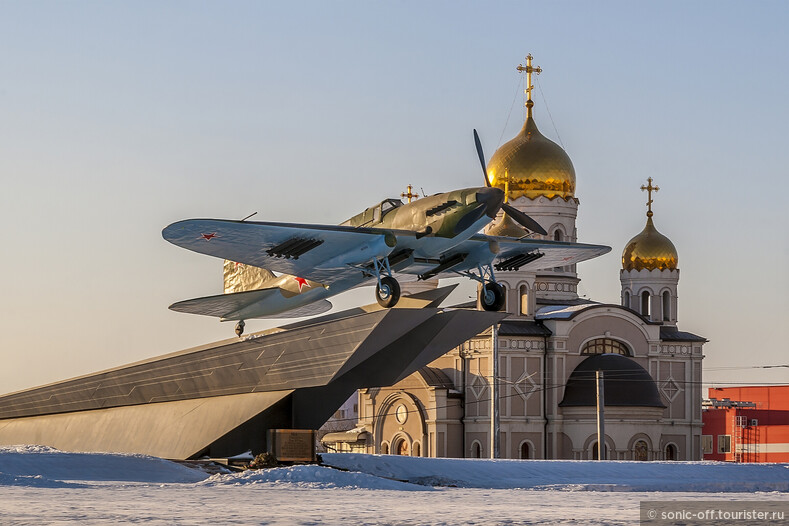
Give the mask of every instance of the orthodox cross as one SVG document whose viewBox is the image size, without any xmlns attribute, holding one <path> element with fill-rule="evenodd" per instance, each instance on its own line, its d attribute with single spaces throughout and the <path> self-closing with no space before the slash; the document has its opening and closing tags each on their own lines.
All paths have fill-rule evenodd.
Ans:
<svg viewBox="0 0 789 526">
<path fill-rule="evenodd" d="M 533 103 L 531 93 L 533 86 L 531 80 L 532 73 L 539 74 L 543 71 L 539 66 L 533 67 L 532 62 L 533 56 L 529 53 L 526 58 L 526 66 L 519 64 L 517 68 L 517 71 L 526 73 L 526 87 L 523 92 L 527 95 L 527 100 L 525 104 L 530 114 Z"/>
<path fill-rule="evenodd" d="M 420 197 L 418 194 L 412 193 L 412 185 L 409 184 L 407 187 L 407 192 L 405 193 L 401 193 L 401 197 L 407 198 L 408 199 L 408 203 L 411 203 L 412 199 L 412 198 L 416 198 Z"/>
<path fill-rule="evenodd" d="M 651 207 L 653 201 L 652 196 L 652 192 L 655 191 L 655 192 L 659 191 L 659 186 L 652 186 L 653 178 L 649 177 L 647 186 L 642 185 L 641 188 L 642 191 L 648 191 L 648 200 L 647 204 L 648 208 L 647 216 L 652 218 L 653 214 Z"/>
</svg>

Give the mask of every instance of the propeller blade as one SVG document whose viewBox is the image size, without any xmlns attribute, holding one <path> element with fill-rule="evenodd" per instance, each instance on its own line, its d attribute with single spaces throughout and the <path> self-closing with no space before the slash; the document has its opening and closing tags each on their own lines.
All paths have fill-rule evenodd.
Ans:
<svg viewBox="0 0 789 526">
<path fill-rule="evenodd" d="M 511 218 L 522 226 L 531 231 L 536 232 L 542 235 L 547 235 L 547 233 L 542 226 L 529 216 L 517 209 L 507 203 L 503 203 L 502 208 Z"/>
<path fill-rule="evenodd" d="M 485 159 L 480 140 L 476 128 L 473 131 L 476 148 L 481 165 L 486 186 L 489 187 L 491 186 L 490 182 L 488 178 Z"/>
<path fill-rule="evenodd" d="M 469 228 L 486 214 L 487 206 L 483 203 L 464 215 L 456 224 L 454 228 L 454 231 L 456 235 L 461 233 Z"/>
</svg>

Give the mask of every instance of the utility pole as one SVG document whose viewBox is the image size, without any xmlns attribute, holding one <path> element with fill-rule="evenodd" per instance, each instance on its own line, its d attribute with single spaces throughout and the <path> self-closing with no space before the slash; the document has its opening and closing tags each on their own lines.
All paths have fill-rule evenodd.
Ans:
<svg viewBox="0 0 789 526">
<path fill-rule="evenodd" d="M 597 420 L 597 433 L 598 439 L 597 443 L 598 451 L 598 460 L 606 460 L 605 447 L 605 437 L 604 394 L 604 375 L 603 371 L 597 370 L 595 375 L 596 381 L 596 398 L 597 402 L 596 406 Z"/>
<path fill-rule="evenodd" d="M 498 323 L 492 326 L 492 355 L 491 400 L 490 412 L 491 416 L 490 443 L 490 459 L 500 458 L 499 451 L 500 446 L 499 437 L 500 433 L 499 422 L 499 394 L 498 383 L 499 373 L 498 369 L 499 365 L 498 346 Z"/>
</svg>

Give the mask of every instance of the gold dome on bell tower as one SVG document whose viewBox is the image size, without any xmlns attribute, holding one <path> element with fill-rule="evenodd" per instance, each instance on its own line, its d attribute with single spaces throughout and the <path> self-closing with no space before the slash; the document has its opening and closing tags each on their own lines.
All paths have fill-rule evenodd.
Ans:
<svg viewBox="0 0 789 526">
<path fill-rule="evenodd" d="M 657 231 L 652 220 L 653 213 L 651 209 L 653 191 L 658 191 L 660 187 L 652 186 L 652 178 L 650 177 L 647 185 L 640 188 L 649 192 L 649 196 L 647 204 L 648 208 L 646 225 L 642 231 L 628 242 L 622 254 L 622 269 L 627 270 L 672 270 L 677 268 L 678 260 L 678 254 L 676 248 L 669 238 Z"/>
<path fill-rule="evenodd" d="M 509 199 L 513 200 L 523 196 L 532 199 L 542 196 L 552 199 L 556 197 L 567 199 L 574 197 L 576 179 L 574 167 L 567 153 L 558 145 L 541 134 L 532 116 L 533 102 L 531 98 L 531 75 L 541 73 L 541 68 L 532 66 L 532 56 L 528 54 L 526 66 L 519 65 L 517 70 L 526 73 L 527 117 L 522 129 L 517 136 L 500 147 L 493 155 L 487 167 L 488 178 L 492 186 L 498 187 L 505 191 Z"/>
</svg>

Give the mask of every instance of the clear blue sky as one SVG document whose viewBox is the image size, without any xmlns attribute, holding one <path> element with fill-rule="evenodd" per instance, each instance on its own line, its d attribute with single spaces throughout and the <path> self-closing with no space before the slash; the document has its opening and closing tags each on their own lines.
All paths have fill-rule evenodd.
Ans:
<svg viewBox="0 0 789 526">
<path fill-rule="evenodd" d="M 789 120 L 789 3 L 783 2 L 264 2 L 0 2 L 0 217 L 2 224 L 0 343 L 0 392 L 13 391 L 232 336 L 232 325 L 166 310 L 173 301 L 221 292 L 221 261 L 184 251 L 163 241 L 159 232 L 170 222 L 189 217 L 241 218 L 257 210 L 259 219 L 335 224 L 385 197 L 399 195 L 409 183 L 430 193 L 479 184 L 480 176 L 470 130 L 478 128 L 488 155 L 517 132 L 522 122 L 516 67 L 530 51 L 542 68 L 534 113 L 543 134 L 563 144 L 576 167 L 580 241 L 612 245 L 610 255 L 580 265 L 581 293 L 599 301 L 619 302 L 619 257 L 626 242 L 643 228 L 645 195 L 638 189 L 650 175 L 661 188 L 655 199 L 655 225 L 675 243 L 680 255 L 679 328 L 708 337 L 705 381 L 789 383 L 789 369 L 746 369 L 789 362 L 789 340 L 784 329 L 789 311 L 789 237 L 786 232 Z M 348 301 L 373 302 L 371 291 L 358 291 Z M 249 331 L 267 326 L 265 322 L 249 322 Z"/>
</svg>

